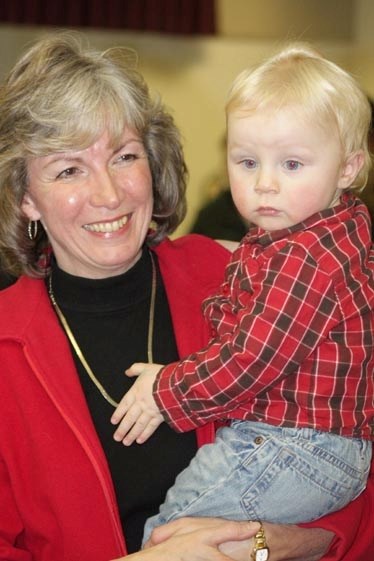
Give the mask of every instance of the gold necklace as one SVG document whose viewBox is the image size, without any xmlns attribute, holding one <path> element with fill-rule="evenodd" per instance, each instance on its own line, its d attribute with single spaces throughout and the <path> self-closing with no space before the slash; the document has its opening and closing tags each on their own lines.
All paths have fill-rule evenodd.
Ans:
<svg viewBox="0 0 374 561">
<path fill-rule="evenodd" d="M 117 407 L 119 403 L 114 400 L 99 381 L 93 372 L 86 360 L 73 334 L 65 317 L 57 303 L 53 292 L 52 283 L 52 273 L 49 277 L 48 288 L 49 296 L 69 340 L 76 354 L 88 375 L 106 401 L 110 403 L 113 407 Z M 148 329 L 147 350 L 148 362 L 153 363 L 152 343 L 153 341 L 154 317 L 155 310 L 156 288 L 157 281 L 156 274 L 156 269 L 154 259 L 151 251 L 149 251 L 152 267 L 152 280 Z"/>
</svg>

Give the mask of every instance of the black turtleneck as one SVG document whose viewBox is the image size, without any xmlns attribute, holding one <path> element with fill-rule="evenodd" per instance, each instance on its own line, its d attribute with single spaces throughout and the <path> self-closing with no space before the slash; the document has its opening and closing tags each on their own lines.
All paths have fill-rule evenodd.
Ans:
<svg viewBox="0 0 374 561">
<path fill-rule="evenodd" d="M 134 381 L 123 374 L 124 370 L 134 362 L 147 362 L 147 345 L 152 269 L 148 250 L 144 250 L 141 258 L 132 269 L 119 276 L 97 280 L 72 276 L 53 266 L 52 277 L 53 291 L 57 302 L 64 314 L 85 358 L 98 379 L 110 395 L 118 402 Z M 188 464 L 196 450 L 196 440 L 194 432 L 182 434 L 175 433 L 164 422 L 144 445 L 134 444 L 128 448 L 113 440 L 114 426 L 109 422 L 114 409 L 106 402 L 85 371 L 74 351 L 72 351 L 81 383 L 93 421 L 108 461 L 114 484 L 123 528 L 129 553 L 137 551 L 140 547 L 143 528 L 146 518 L 156 513 L 168 489 L 173 483 L 177 474 Z M 157 285 L 153 340 L 153 361 L 164 365 L 176 360 L 178 356 L 166 294 L 157 265 Z"/>
</svg>

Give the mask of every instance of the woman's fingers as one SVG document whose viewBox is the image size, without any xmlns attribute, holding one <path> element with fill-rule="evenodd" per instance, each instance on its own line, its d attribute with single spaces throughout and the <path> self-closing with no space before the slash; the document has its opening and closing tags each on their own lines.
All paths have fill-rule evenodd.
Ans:
<svg viewBox="0 0 374 561">
<path fill-rule="evenodd" d="M 128 556 L 125 560 L 144 561 L 232 561 L 233 558 L 220 551 L 219 546 L 223 541 L 238 540 L 245 540 L 252 536 L 258 528 L 258 524 L 245 522 L 220 520 L 221 519 L 197 519 L 198 522 L 188 526 L 190 531 L 186 531 L 186 526 L 182 531 L 175 531 L 168 539 L 151 547 L 148 547 L 140 552 Z M 178 526 L 180 530 L 183 528 L 183 523 L 174 525 L 171 523 L 174 527 L 174 531 Z M 246 560 L 249 558 L 248 547 L 245 550 Z"/>
<path fill-rule="evenodd" d="M 217 545 L 229 541 L 241 541 L 253 537 L 259 528 L 259 522 L 241 521 L 230 521 L 222 518 L 196 517 L 185 517 L 173 521 L 158 527 L 153 530 L 150 540 L 152 545 L 160 543 L 173 537 L 189 533 L 205 532 L 212 537 L 217 540 Z"/>
</svg>

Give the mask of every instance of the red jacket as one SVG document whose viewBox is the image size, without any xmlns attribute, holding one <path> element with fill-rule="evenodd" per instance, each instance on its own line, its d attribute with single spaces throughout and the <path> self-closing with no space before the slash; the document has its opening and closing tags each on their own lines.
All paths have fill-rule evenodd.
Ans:
<svg viewBox="0 0 374 561">
<path fill-rule="evenodd" d="M 123 556 L 126 552 L 112 484 L 106 460 L 91 420 L 80 385 L 67 340 L 60 327 L 49 301 L 43 281 L 23 277 L 14 285 L 0 294 L 0 561 L 106 561 Z M 228 253 L 212 241 L 194 235 L 174 242 L 166 240 L 156 249 L 169 300 L 180 354 L 185 355 L 204 345 L 209 335 L 200 312 L 200 301 L 216 289 L 222 277 Z M 345 561 L 370 561 L 374 556 L 374 546 L 368 546 L 373 536 L 373 507 L 374 483 L 367 492 L 341 513 L 324 519 L 323 526 L 334 530 L 338 536 L 334 550 L 340 554 L 324 558 Z M 213 436 L 212 427 L 204 427 L 199 433 L 200 443 L 209 441 Z"/>
</svg>

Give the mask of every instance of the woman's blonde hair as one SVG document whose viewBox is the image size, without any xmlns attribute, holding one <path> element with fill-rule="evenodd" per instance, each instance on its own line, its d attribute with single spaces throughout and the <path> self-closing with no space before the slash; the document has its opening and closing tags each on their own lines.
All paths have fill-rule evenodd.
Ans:
<svg viewBox="0 0 374 561">
<path fill-rule="evenodd" d="M 145 146 L 152 175 L 154 202 L 152 218 L 156 228 L 148 235 L 148 243 L 157 243 L 167 234 L 173 231 L 185 216 L 186 208 L 185 194 L 187 174 L 179 132 L 172 118 L 159 99 L 151 97 L 145 81 L 136 68 L 136 54 L 127 48 L 112 48 L 102 52 L 91 49 L 79 34 L 72 32 L 60 32 L 41 39 L 20 58 L 0 89 L 0 251 L 3 265 L 8 272 L 17 276 L 23 273 L 38 277 L 46 273 L 44 261 L 40 259 L 48 245 L 47 235 L 40 225 L 36 240 L 30 240 L 27 234 L 28 221 L 21 209 L 21 204 L 28 185 L 27 166 L 29 159 L 63 151 L 84 149 L 97 140 L 106 129 L 114 146 L 119 140 L 127 126 L 138 132 Z"/>
<path fill-rule="evenodd" d="M 287 106 L 295 108 L 296 114 L 303 117 L 307 123 L 317 123 L 325 129 L 334 127 L 339 136 L 343 151 L 344 158 L 361 149 L 364 155 L 364 164 L 350 190 L 361 191 L 366 184 L 371 164 L 371 158 L 368 147 L 368 134 L 371 118 L 371 109 L 369 101 L 356 80 L 347 72 L 322 56 L 314 48 L 307 44 L 295 43 L 288 46 L 261 64 L 242 72 L 235 80 L 229 93 L 226 105 L 226 116 L 238 111 L 244 113 L 271 108 L 275 110 Z"/>
</svg>

